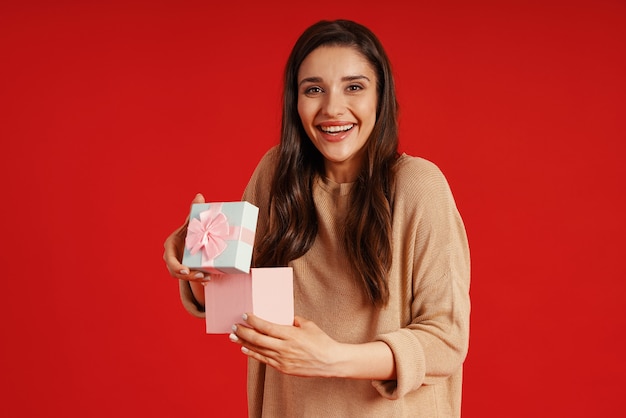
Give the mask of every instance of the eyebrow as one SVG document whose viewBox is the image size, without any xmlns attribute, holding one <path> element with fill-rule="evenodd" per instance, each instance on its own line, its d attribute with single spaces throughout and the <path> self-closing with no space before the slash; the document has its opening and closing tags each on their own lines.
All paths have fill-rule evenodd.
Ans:
<svg viewBox="0 0 626 418">
<path fill-rule="evenodd" d="M 353 81 L 365 79 L 369 82 L 370 80 L 367 76 L 363 75 L 351 75 L 353 76 L 348 76 L 342 77 L 341 81 L 345 82 L 346 81 Z M 303 79 L 298 83 L 298 87 L 305 83 L 319 83 L 323 81 L 324 80 L 320 77 L 308 77 Z"/>
</svg>

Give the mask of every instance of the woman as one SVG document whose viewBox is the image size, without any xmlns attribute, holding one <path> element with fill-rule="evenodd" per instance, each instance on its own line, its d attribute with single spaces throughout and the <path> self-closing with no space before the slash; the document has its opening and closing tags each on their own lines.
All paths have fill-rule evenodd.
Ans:
<svg viewBox="0 0 626 418">
<path fill-rule="evenodd" d="M 293 266 L 296 316 L 293 326 L 276 325 L 245 313 L 241 325 L 234 324 L 230 338 L 249 357 L 248 390 L 250 416 L 285 417 L 444 417 L 460 415 L 462 367 L 468 348 L 469 320 L 469 252 L 464 227 L 446 180 L 436 166 L 423 159 L 398 154 L 397 103 L 389 61 L 375 34 L 353 21 L 317 22 L 302 34 L 292 50 L 285 70 L 281 145 L 270 150 L 259 163 L 242 197 L 260 208 L 253 262 L 254 266 Z M 185 224 L 166 240 L 164 258 L 171 274 L 180 280 L 182 302 L 193 315 L 203 317 L 202 273 L 191 272 L 179 262 L 185 231 Z M 204 201 L 200 194 L 194 201 Z"/>
</svg>

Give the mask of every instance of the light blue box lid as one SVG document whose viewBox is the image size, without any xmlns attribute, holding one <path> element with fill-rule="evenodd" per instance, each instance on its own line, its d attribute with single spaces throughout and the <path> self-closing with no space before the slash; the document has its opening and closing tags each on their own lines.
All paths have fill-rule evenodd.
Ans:
<svg viewBox="0 0 626 418">
<path fill-rule="evenodd" d="M 231 274 L 238 273 L 249 273 L 251 262 L 259 208 L 246 201 L 240 202 L 224 202 L 202 203 L 193 204 L 190 213 L 190 219 L 200 219 L 200 213 L 204 212 L 217 205 L 221 206 L 220 212 L 225 216 L 230 227 L 238 227 L 242 232 L 239 236 L 252 236 L 250 243 L 240 238 L 226 240 L 227 245 L 224 251 L 212 260 L 212 266 L 203 265 L 203 251 L 201 250 L 192 255 L 189 248 L 185 245 L 182 264 L 192 269 L 212 273 L 218 272 Z"/>
</svg>

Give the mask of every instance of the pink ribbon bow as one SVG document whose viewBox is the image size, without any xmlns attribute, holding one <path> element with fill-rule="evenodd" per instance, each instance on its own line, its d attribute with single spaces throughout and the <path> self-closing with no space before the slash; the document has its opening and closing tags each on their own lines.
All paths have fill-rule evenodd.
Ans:
<svg viewBox="0 0 626 418">
<path fill-rule="evenodd" d="M 226 216 L 221 211 L 221 205 L 211 205 L 208 210 L 199 213 L 200 219 L 194 218 L 190 220 L 188 227 L 188 231 L 185 244 L 193 256 L 200 250 L 202 250 L 204 260 L 211 260 L 219 256 L 227 247 L 225 240 L 229 238 L 230 230 Z"/>
</svg>

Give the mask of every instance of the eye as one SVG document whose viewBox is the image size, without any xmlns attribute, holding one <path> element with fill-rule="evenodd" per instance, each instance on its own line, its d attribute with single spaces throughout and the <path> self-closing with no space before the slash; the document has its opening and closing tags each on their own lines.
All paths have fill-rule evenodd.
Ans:
<svg viewBox="0 0 626 418">
<path fill-rule="evenodd" d="M 363 86 L 356 84 L 351 84 L 353 85 L 349 85 L 347 89 L 349 90 L 347 91 L 354 92 L 359 91 L 363 89 Z"/>
<path fill-rule="evenodd" d="M 312 86 L 305 89 L 304 93 L 309 95 L 322 93 L 324 91 L 318 86 Z"/>
</svg>

